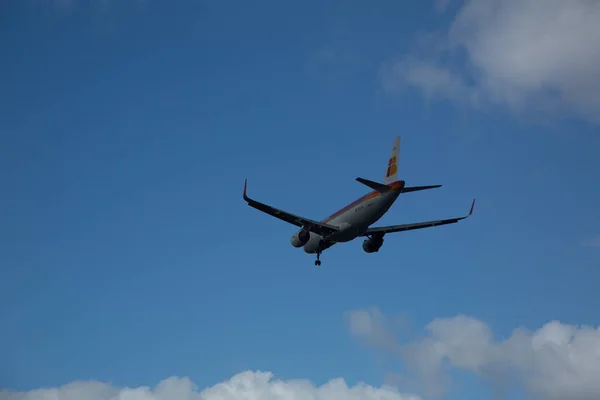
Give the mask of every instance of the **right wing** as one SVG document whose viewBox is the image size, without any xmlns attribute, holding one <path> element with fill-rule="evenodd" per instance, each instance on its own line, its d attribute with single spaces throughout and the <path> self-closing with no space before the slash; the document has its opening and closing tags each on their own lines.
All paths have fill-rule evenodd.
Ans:
<svg viewBox="0 0 600 400">
<path fill-rule="evenodd" d="M 475 203 L 475 199 L 474 199 L 470 210 L 468 215 L 462 217 L 440 220 L 436 220 L 416 223 L 408 224 L 369 228 L 362 236 L 366 236 L 374 234 L 384 234 L 404 231 L 424 228 L 438 226 L 442 225 L 455 223 L 468 217 L 472 214 Z"/>
<path fill-rule="evenodd" d="M 339 229 L 335 226 L 316 221 L 295 215 L 259 202 L 248 197 L 246 193 L 247 185 L 247 181 L 246 179 L 244 186 L 243 198 L 250 206 L 277 218 L 299 227 L 305 227 L 312 232 L 325 237 L 330 234 L 338 231 Z"/>
</svg>

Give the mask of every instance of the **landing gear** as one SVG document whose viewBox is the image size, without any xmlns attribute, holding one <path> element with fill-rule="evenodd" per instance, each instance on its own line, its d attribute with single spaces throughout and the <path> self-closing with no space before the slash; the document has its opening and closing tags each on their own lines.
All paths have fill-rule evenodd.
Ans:
<svg viewBox="0 0 600 400">
<path fill-rule="evenodd" d="M 319 266 L 321 265 L 320 256 L 321 253 L 319 252 L 317 252 L 317 260 L 315 260 L 315 266 Z"/>
</svg>

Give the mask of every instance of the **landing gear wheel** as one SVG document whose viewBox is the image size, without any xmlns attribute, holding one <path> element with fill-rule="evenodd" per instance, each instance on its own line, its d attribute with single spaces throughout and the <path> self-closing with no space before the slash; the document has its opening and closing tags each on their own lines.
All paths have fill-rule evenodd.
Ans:
<svg viewBox="0 0 600 400">
<path fill-rule="evenodd" d="M 320 266 L 321 264 L 320 257 L 320 253 L 321 252 L 317 253 L 317 260 L 315 262 L 315 266 Z"/>
</svg>

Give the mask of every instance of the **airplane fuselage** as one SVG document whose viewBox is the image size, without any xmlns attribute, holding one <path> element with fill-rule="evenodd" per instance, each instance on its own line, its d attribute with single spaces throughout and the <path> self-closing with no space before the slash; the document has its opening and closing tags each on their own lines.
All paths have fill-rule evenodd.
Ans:
<svg viewBox="0 0 600 400">
<path fill-rule="evenodd" d="M 325 219 L 321 222 L 339 227 L 338 231 L 326 237 L 320 235 L 309 231 L 310 237 L 303 247 L 305 252 L 310 254 L 319 253 L 339 242 L 348 242 L 364 234 L 369 227 L 380 219 L 390 208 L 394 203 L 400 194 L 402 189 L 405 185 L 405 181 L 397 181 L 389 185 L 392 189 L 385 193 L 381 193 L 373 191 L 351 203 L 345 207 Z M 299 229 L 291 238 L 292 243 L 298 242 L 298 236 L 303 229 Z"/>
</svg>

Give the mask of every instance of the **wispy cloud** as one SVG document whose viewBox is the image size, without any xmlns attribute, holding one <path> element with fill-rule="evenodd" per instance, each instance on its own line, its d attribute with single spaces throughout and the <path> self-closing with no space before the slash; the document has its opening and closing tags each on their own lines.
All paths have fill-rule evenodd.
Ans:
<svg viewBox="0 0 600 400">
<path fill-rule="evenodd" d="M 146 11 L 149 0 L 22 0 L 29 2 L 29 4 L 37 8 L 42 7 L 58 12 L 63 15 L 77 15 L 78 18 L 82 16 L 74 12 L 83 10 L 86 15 L 93 20 L 93 26 L 96 31 L 102 35 L 107 34 L 111 35 L 119 33 L 120 27 L 125 23 L 120 19 L 133 9 L 136 12 L 142 12 Z"/>
<path fill-rule="evenodd" d="M 600 52 L 600 48 L 592 38 L 600 37 L 600 2 L 585 0 L 465 0 L 449 27 L 436 40 L 434 53 L 424 48 L 384 67 L 383 84 L 387 90 L 397 90 L 407 86 L 419 87 L 428 97 L 438 97 L 471 105 L 502 104 L 517 112 L 573 113 L 595 123 L 600 123 Z M 438 1 L 436 9 L 440 12 L 447 8 L 448 1 Z"/>
<path fill-rule="evenodd" d="M 442 395 L 451 384 L 449 370 L 456 369 L 470 372 L 489 382 L 498 394 L 515 385 L 521 386 L 540 400 L 590 400 L 600 398 L 600 382 L 597 378 L 600 374 L 600 328 L 570 325 L 555 321 L 548 322 L 533 333 L 523 329 L 515 329 L 510 337 L 504 340 L 495 340 L 490 327 L 483 321 L 463 315 L 435 319 L 425 327 L 426 335 L 420 339 L 405 343 L 396 343 L 393 347 L 402 349 L 399 353 L 407 372 L 414 375 L 428 395 Z M 386 319 L 377 309 L 372 309 L 369 328 L 360 330 L 361 336 L 372 344 L 388 350 L 389 344 L 380 338 L 393 337 L 393 332 L 381 333 L 386 330 Z M 383 324 L 376 327 L 370 325 L 377 320 Z M 365 310 L 357 310 L 359 316 Z M 356 332 L 352 325 L 349 330 Z M 367 320 L 364 316 L 359 319 Z"/>
<path fill-rule="evenodd" d="M 67 9 L 71 9 L 74 5 L 76 0 L 54 0 L 53 2 L 54 6 L 60 9 L 66 10 Z"/>
<path fill-rule="evenodd" d="M 597 235 L 587 239 L 583 242 L 583 246 L 585 247 L 598 248 L 600 249 L 600 234 L 598 235 Z"/>
<path fill-rule="evenodd" d="M 435 3 L 435 11 L 438 13 L 442 13 L 448 8 L 450 1 L 451 0 L 436 0 Z"/>
<path fill-rule="evenodd" d="M 60 10 L 67 11 L 75 9 L 76 7 L 85 6 L 89 6 L 95 11 L 103 13 L 109 12 L 119 1 L 113 0 L 43 0 L 27 0 L 31 3 L 37 6 L 53 7 Z M 146 6 L 149 0 L 126 0 L 130 3 L 139 6 Z"/>
<path fill-rule="evenodd" d="M 385 318 L 379 310 L 374 308 L 368 308 L 355 310 L 347 314 L 347 319 L 350 331 L 354 335 L 367 341 L 376 346 L 386 350 L 394 352 L 400 350 L 394 332 L 395 330 L 389 318 Z"/>
</svg>

